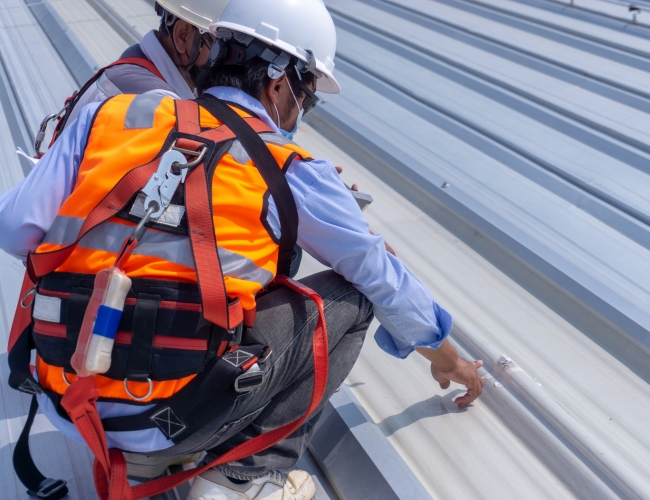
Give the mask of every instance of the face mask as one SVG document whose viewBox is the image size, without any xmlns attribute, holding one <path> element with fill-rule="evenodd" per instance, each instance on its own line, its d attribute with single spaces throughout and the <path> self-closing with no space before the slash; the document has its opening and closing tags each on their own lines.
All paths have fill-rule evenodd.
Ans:
<svg viewBox="0 0 650 500">
<path fill-rule="evenodd" d="M 304 114 L 304 109 L 300 109 L 294 128 L 290 131 L 287 131 L 281 128 L 279 117 L 279 113 L 277 107 L 274 102 L 275 107 L 277 118 L 278 116 L 278 121 L 277 125 L 282 135 L 292 142 L 298 130 L 298 127 L 301 121 Z M 299 104 L 292 89 L 290 83 L 289 86 L 290 90 L 298 108 L 300 108 Z"/>
<path fill-rule="evenodd" d="M 198 66 L 195 64 L 187 71 L 190 77 L 195 86 L 200 82 L 202 77 L 204 73 L 209 71 L 210 69 L 208 64 L 202 66 Z"/>
</svg>

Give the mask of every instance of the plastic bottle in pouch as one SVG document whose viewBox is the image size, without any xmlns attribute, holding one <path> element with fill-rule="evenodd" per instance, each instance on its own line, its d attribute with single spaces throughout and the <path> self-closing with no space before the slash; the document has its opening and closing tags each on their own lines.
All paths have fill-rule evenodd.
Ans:
<svg viewBox="0 0 650 500">
<path fill-rule="evenodd" d="M 79 377 L 90 376 L 107 372 L 110 368 L 112 350 L 127 295 L 131 287 L 131 279 L 121 270 L 113 266 L 99 272 L 96 276 L 92 295 L 84 316 L 75 352 L 72 357 L 71 364 Z"/>
</svg>

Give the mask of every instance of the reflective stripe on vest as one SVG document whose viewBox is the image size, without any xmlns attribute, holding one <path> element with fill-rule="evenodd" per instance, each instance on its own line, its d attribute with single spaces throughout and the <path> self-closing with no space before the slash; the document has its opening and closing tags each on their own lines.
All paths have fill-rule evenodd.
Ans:
<svg viewBox="0 0 650 500">
<path fill-rule="evenodd" d="M 183 266 L 193 270 L 195 269 L 189 237 L 148 229 L 131 255 L 137 255 L 157 257 Z M 80 240 L 79 248 L 89 249 L 107 252 L 117 255 L 121 248 L 123 243 L 133 233 L 133 226 L 119 223 L 108 222 L 90 232 Z M 253 261 L 243 256 L 219 247 L 218 250 L 224 276 L 258 283 L 263 287 L 273 279 L 273 274 L 266 269 L 257 267 Z M 62 247 L 74 243 L 85 219 L 66 216 L 57 216 L 45 237 L 42 243 Z"/>
</svg>

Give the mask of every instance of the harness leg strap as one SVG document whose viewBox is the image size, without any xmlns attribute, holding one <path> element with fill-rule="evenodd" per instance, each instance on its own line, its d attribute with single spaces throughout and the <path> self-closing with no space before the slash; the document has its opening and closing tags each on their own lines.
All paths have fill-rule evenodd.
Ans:
<svg viewBox="0 0 650 500">
<path fill-rule="evenodd" d="M 32 399 L 28 416 L 13 453 L 13 463 L 16 474 L 20 480 L 28 489 L 27 493 L 31 496 L 47 500 L 57 500 L 68 494 L 68 490 L 66 481 L 47 478 L 40 472 L 33 461 L 29 447 L 29 436 L 38 407 L 38 403 L 35 394 Z"/>
<path fill-rule="evenodd" d="M 108 448 L 105 433 L 95 404 L 100 394 L 93 377 L 79 377 L 67 389 L 61 401 L 61 405 L 66 410 L 79 433 L 95 456 L 94 471 L 96 489 L 100 500 L 133 500 L 133 492 L 127 480 L 126 473 L 126 465 L 121 451 Z"/>
</svg>

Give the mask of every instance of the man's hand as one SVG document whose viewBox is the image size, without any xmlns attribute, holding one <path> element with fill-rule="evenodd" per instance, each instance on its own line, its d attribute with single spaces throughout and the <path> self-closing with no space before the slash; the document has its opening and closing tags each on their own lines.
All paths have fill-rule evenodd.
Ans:
<svg viewBox="0 0 650 500">
<path fill-rule="evenodd" d="M 456 367 L 450 370 L 439 370 L 432 362 L 431 367 L 431 372 L 434 379 L 439 383 L 441 388 L 445 389 L 449 387 L 451 381 L 464 385 L 467 389 L 466 394 L 455 399 L 455 403 L 460 407 L 465 407 L 472 403 L 481 394 L 484 383 L 483 378 L 478 374 L 477 369 L 483 365 L 483 361 L 469 361 L 459 357 Z"/>
<path fill-rule="evenodd" d="M 335 168 L 339 175 L 342 173 L 343 169 L 343 168 L 339 166 L 335 166 Z M 352 185 L 350 189 L 354 191 L 358 191 L 358 186 L 356 183 Z"/>
<path fill-rule="evenodd" d="M 477 370 L 483 365 L 483 361 L 469 361 L 459 357 L 455 349 L 446 339 L 437 350 L 426 348 L 416 348 L 417 351 L 431 362 L 431 373 L 434 379 L 439 383 L 441 388 L 445 389 L 449 387 L 451 381 L 464 385 L 467 389 L 467 393 L 454 401 L 460 407 L 464 407 L 470 405 L 481 394 L 484 383 L 483 378 L 479 375 Z"/>
</svg>

